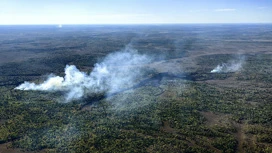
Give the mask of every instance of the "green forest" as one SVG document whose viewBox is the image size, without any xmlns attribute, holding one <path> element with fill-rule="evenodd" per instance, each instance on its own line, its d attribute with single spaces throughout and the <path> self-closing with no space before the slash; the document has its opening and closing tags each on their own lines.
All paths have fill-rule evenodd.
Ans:
<svg viewBox="0 0 272 153">
<path fill-rule="evenodd" d="M 136 31 L 146 32 L 150 27 L 139 28 L 131 27 L 129 29 L 117 27 L 117 32 L 109 28 L 103 29 L 88 28 L 81 31 L 65 31 L 53 32 L 43 31 L 38 34 L 27 30 L 25 37 L 17 36 L 12 42 L 7 36 L 12 34 L 3 34 L 0 41 L 2 53 L 15 52 L 25 54 L 26 58 L 14 61 L 0 63 L 0 153 L 2 147 L 7 151 L 14 150 L 18 152 L 65 153 L 110 153 L 133 152 L 137 153 L 174 152 L 182 152 L 191 153 L 195 152 L 228 153 L 240 152 L 253 153 L 257 152 L 272 153 L 272 66 L 271 43 L 263 42 L 232 42 L 223 40 L 236 38 L 239 33 L 228 34 L 229 27 L 226 27 L 224 35 L 216 35 L 210 27 L 196 27 L 192 30 L 188 27 L 170 27 L 169 33 L 161 34 L 158 27 L 149 31 L 149 36 L 136 37 Z M 165 69 L 168 74 L 159 79 L 155 77 L 162 73 L 160 69 L 153 66 L 145 75 L 146 79 L 155 78 L 124 91 L 108 96 L 104 93 L 96 93 L 80 99 L 65 103 L 62 98 L 65 93 L 61 92 L 33 91 L 15 90 L 14 88 L 26 81 L 38 83 L 45 80 L 46 76 L 52 73 L 63 76 L 63 70 L 66 64 L 74 64 L 82 71 L 90 73 L 94 64 L 111 52 L 119 50 L 131 42 L 140 53 L 155 54 L 167 53 L 163 59 L 156 57 L 154 63 L 175 64 L 182 67 L 186 77 L 171 76 L 171 70 Z M 239 48 L 247 50 L 241 54 L 245 57 L 243 67 L 240 71 L 225 73 L 209 73 L 217 65 L 232 59 Z M 249 40 L 266 36 L 271 40 L 269 33 L 250 33 L 250 31 L 242 31 L 250 34 Z M 193 30 L 201 30 L 207 33 L 201 35 L 194 35 Z M 185 64 L 176 62 L 173 60 L 182 60 Z M 193 63 L 186 64 L 186 59 Z M 212 42 L 205 42 L 209 40 L 216 39 Z M 254 49 L 259 48 L 265 52 Z M 221 48 L 223 42 L 225 47 Z M 225 53 L 220 51 L 226 49 Z M 233 27 L 238 29 L 243 27 Z"/>
</svg>

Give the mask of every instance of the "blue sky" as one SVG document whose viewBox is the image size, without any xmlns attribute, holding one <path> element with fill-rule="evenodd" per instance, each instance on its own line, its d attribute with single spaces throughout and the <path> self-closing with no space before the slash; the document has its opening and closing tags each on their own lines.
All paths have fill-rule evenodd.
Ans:
<svg viewBox="0 0 272 153">
<path fill-rule="evenodd" d="M 272 0 L 0 0 L 0 25 L 17 24 L 151 24 L 184 23 L 272 23 Z"/>
</svg>

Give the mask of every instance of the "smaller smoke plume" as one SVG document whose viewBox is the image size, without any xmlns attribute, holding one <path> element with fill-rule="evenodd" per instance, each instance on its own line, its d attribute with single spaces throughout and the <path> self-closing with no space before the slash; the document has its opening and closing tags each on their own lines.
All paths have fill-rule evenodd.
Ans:
<svg viewBox="0 0 272 153">
<path fill-rule="evenodd" d="M 63 77 L 52 75 L 49 76 L 47 80 L 40 84 L 37 84 L 29 82 L 25 82 L 14 89 L 21 90 L 29 90 L 52 91 L 63 91 L 67 93 L 66 100 L 68 101 L 72 100 L 79 99 L 89 94 L 101 92 L 112 93 L 117 91 L 134 85 L 137 80 L 143 76 L 145 71 L 141 65 L 149 63 L 151 60 L 150 56 L 140 54 L 134 49 L 128 46 L 122 51 L 113 53 L 106 56 L 103 62 L 95 64 L 92 73 L 88 74 L 79 70 L 73 65 L 67 65 L 65 69 L 65 76 Z"/>
<path fill-rule="evenodd" d="M 242 69 L 242 67 L 244 63 L 244 58 L 243 56 L 241 57 L 237 58 L 239 59 L 229 61 L 229 62 L 221 64 L 222 65 L 218 65 L 210 72 L 213 73 L 223 73 L 232 72 L 236 72 Z"/>
</svg>

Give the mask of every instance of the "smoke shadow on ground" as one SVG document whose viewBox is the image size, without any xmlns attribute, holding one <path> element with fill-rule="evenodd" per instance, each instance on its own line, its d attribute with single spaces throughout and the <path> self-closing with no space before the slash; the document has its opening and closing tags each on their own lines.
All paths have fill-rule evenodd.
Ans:
<svg viewBox="0 0 272 153">
<path fill-rule="evenodd" d="M 168 80 L 179 79 L 185 80 L 192 81 L 192 76 L 189 74 L 174 74 L 166 72 L 162 73 L 159 73 L 155 74 L 151 77 L 143 80 L 136 84 L 131 87 L 123 89 L 120 90 L 115 92 L 106 94 L 107 93 L 101 94 L 97 94 L 88 96 L 84 101 L 87 102 L 81 105 L 81 109 L 84 109 L 89 106 L 93 104 L 97 103 L 101 100 L 108 98 L 110 98 L 116 95 L 123 93 L 127 91 L 134 90 L 145 86 L 149 86 L 158 87 L 161 85 L 161 81 L 164 79 Z M 156 96 L 158 96 L 157 94 Z"/>
</svg>

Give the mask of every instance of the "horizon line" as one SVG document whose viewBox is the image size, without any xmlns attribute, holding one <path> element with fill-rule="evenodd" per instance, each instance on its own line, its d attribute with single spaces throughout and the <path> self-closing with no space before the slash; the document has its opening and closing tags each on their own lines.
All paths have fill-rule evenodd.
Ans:
<svg viewBox="0 0 272 153">
<path fill-rule="evenodd" d="M 50 23 L 46 24 L 44 23 L 38 24 L 40 23 L 23 24 L 0 24 L 0 26 L 14 26 L 35 25 L 39 26 L 40 25 L 53 25 L 55 26 L 62 25 L 62 26 L 69 25 L 67 26 L 72 25 L 177 25 L 200 24 L 272 24 L 272 22 L 222 22 L 224 23 L 218 22 L 214 22 L 208 23 L 204 22 L 196 23 L 191 23 L 187 22 L 189 23 L 70 23 L 58 24 Z"/>
</svg>

